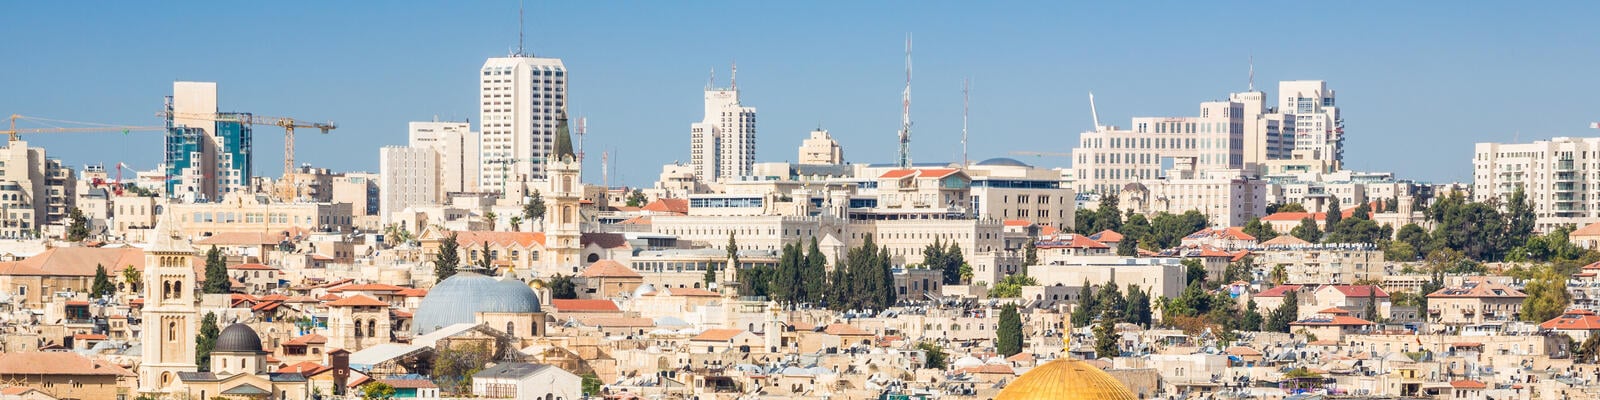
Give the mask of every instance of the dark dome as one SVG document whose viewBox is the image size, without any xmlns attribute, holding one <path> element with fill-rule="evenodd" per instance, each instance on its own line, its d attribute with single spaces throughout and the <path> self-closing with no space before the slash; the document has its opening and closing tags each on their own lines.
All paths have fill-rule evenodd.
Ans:
<svg viewBox="0 0 1600 400">
<path fill-rule="evenodd" d="M 1002 166 L 1025 167 L 1029 167 L 1031 166 L 1016 159 L 1001 157 L 984 160 L 976 164 L 979 166 Z"/>
<path fill-rule="evenodd" d="M 212 352 L 257 353 L 263 352 L 262 341 L 255 331 L 247 325 L 235 323 L 229 326 L 222 331 L 218 337 Z"/>
<path fill-rule="evenodd" d="M 413 331 L 417 334 L 426 334 L 443 327 L 461 323 L 476 323 L 476 313 L 485 312 L 510 313 L 541 313 L 540 300 L 530 287 L 514 279 L 502 280 L 472 272 L 460 272 L 434 286 L 422 300 L 413 317 Z"/>
</svg>

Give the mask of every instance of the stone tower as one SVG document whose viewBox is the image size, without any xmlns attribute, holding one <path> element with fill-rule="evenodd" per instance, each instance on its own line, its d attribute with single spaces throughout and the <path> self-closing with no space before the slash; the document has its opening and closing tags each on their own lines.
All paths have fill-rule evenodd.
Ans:
<svg viewBox="0 0 1600 400">
<path fill-rule="evenodd" d="M 566 274 L 576 274 L 587 262 L 581 258 L 581 237 L 583 222 L 581 203 L 585 189 L 581 179 L 581 163 L 574 153 L 566 115 L 562 113 L 558 118 L 555 142 L 552 157 L 546 160 L 546 186 L 542 192 L 549 207 L 546 217 L 546 250 L 552 258 L 548 270 L 540 271 L 541 275 Z"/>
<path fill-rule="evenodd" d="M 145 251 L 143 278 L 144 294 L 142 342 L 142 360 L 139 370 L 139 391 L 143 393 L 168 393 L 180 372 L 197 372 L 195 342 L 198 331 L 197 304 L 197 281 L 192 262 L 196 251 L 177 230 L 168 215 L 159 222 Z"/>
</svg>

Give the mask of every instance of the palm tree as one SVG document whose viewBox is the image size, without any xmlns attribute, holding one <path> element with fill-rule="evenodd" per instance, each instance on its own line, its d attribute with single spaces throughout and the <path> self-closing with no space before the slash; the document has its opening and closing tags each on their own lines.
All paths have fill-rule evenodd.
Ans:
<svg viewBox="0 0 1600 400">
<path fill-rule="evenodd" d="M 513 231 L 520 231 L 520 226 L 523 221 L 522 217 L 514 215 L 509 220 L 509 222 Z"/>
<path fill-rule="evenodd" d="M 497 215 L 493 211 L 489 211 L 483 215 L 484 221 L 489 225 L 488 230 L 492 231 L 496 230 L 496 223 Z"/>
<path fill-rule="evenodd" d="M 128 291 L 137 293 L 139 289 L 138 286 L 142 278 L 142 274 L 131 265 L 127 265 L 121 272 L 124 284 Z"/>
</svg>

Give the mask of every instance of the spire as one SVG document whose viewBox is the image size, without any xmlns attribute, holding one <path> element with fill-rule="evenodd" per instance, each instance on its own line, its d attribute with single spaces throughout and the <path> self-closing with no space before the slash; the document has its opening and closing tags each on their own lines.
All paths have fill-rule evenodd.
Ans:
<svg viewBox="0 0 1600 400">
<path fill-rule="evenodd" d="M 175 214 L 169 208 L 161 217 L 153 231 L 149 233 L 147 251 L 158 252 L 193 253 L 194 249 L 187 241 L 173 220 Z"/>
<path fill-rule="evenodd" d="M 559 161 L 569 159 L 577 160 L 573 148 L 573 144 L 569 130 L 568 118 L 564 110 L 557 116 L 557 129 L 554 150 L 552 154 L 553 159 Z"/>
</svg>

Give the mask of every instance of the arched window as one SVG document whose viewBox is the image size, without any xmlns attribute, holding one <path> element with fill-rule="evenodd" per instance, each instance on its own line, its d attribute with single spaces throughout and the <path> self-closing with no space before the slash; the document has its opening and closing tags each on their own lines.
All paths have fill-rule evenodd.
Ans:
<svg viewBox="0 0 1600 400">
<path fill-rule="evenodd" d="M 228 367 L 228 363 L 227 358 L 221 358 L 221 369 L 225 371 Z"/>
<path fill-rule="evenodd" d="M 563 176 L 562 181 L 562 192 L 567 193 L 572 192 L 572 186 L 573 184 L 571 176 Z"/>
<path fill-rule="evenodd" d="M 183 298 L 183 290 L 181 281 L 174 281 L 173 284 L 173 288 L 172 299 L 179 299 Z"/>
<path fill-rule="evenodd" d="M 166 299 L 171 298 L 171 293 L 172 289 L 170 284 L 172 283 L 164 281 L 162 285 L 163 289 L 162 290 L 162 294 L 161 298 Z"/>
<path fill-rule="evenodd" d="M 514 322 L 507 322 L 506 324 L 506 328 L 505 332 L 511 335 L 515 335 Z"/>
<path fill-rule="evenodd" d="M 362 325 L 361 320 L 357 319 L 354 325 L 354 333 L 355 337 L 359 338 L 363 337 L 362 330 Z"/>
<path fill-rule="evenodd" d="M 177 326 L 176 322 L 168 322 L 168 341 L 177 341 Z"/>
<path fill-rule="evenodd" d="M 562 224 L 568 224 L 574 222 L 573 212 L 573 208 L 569 206 L 562 208 Z"/>
<path fill-rule="evenodd" d="M 376 337 L 378 336 L 375 331 L 375 320 L 367 320 L 367 333 L 369 337 Z"/>
</svg>

